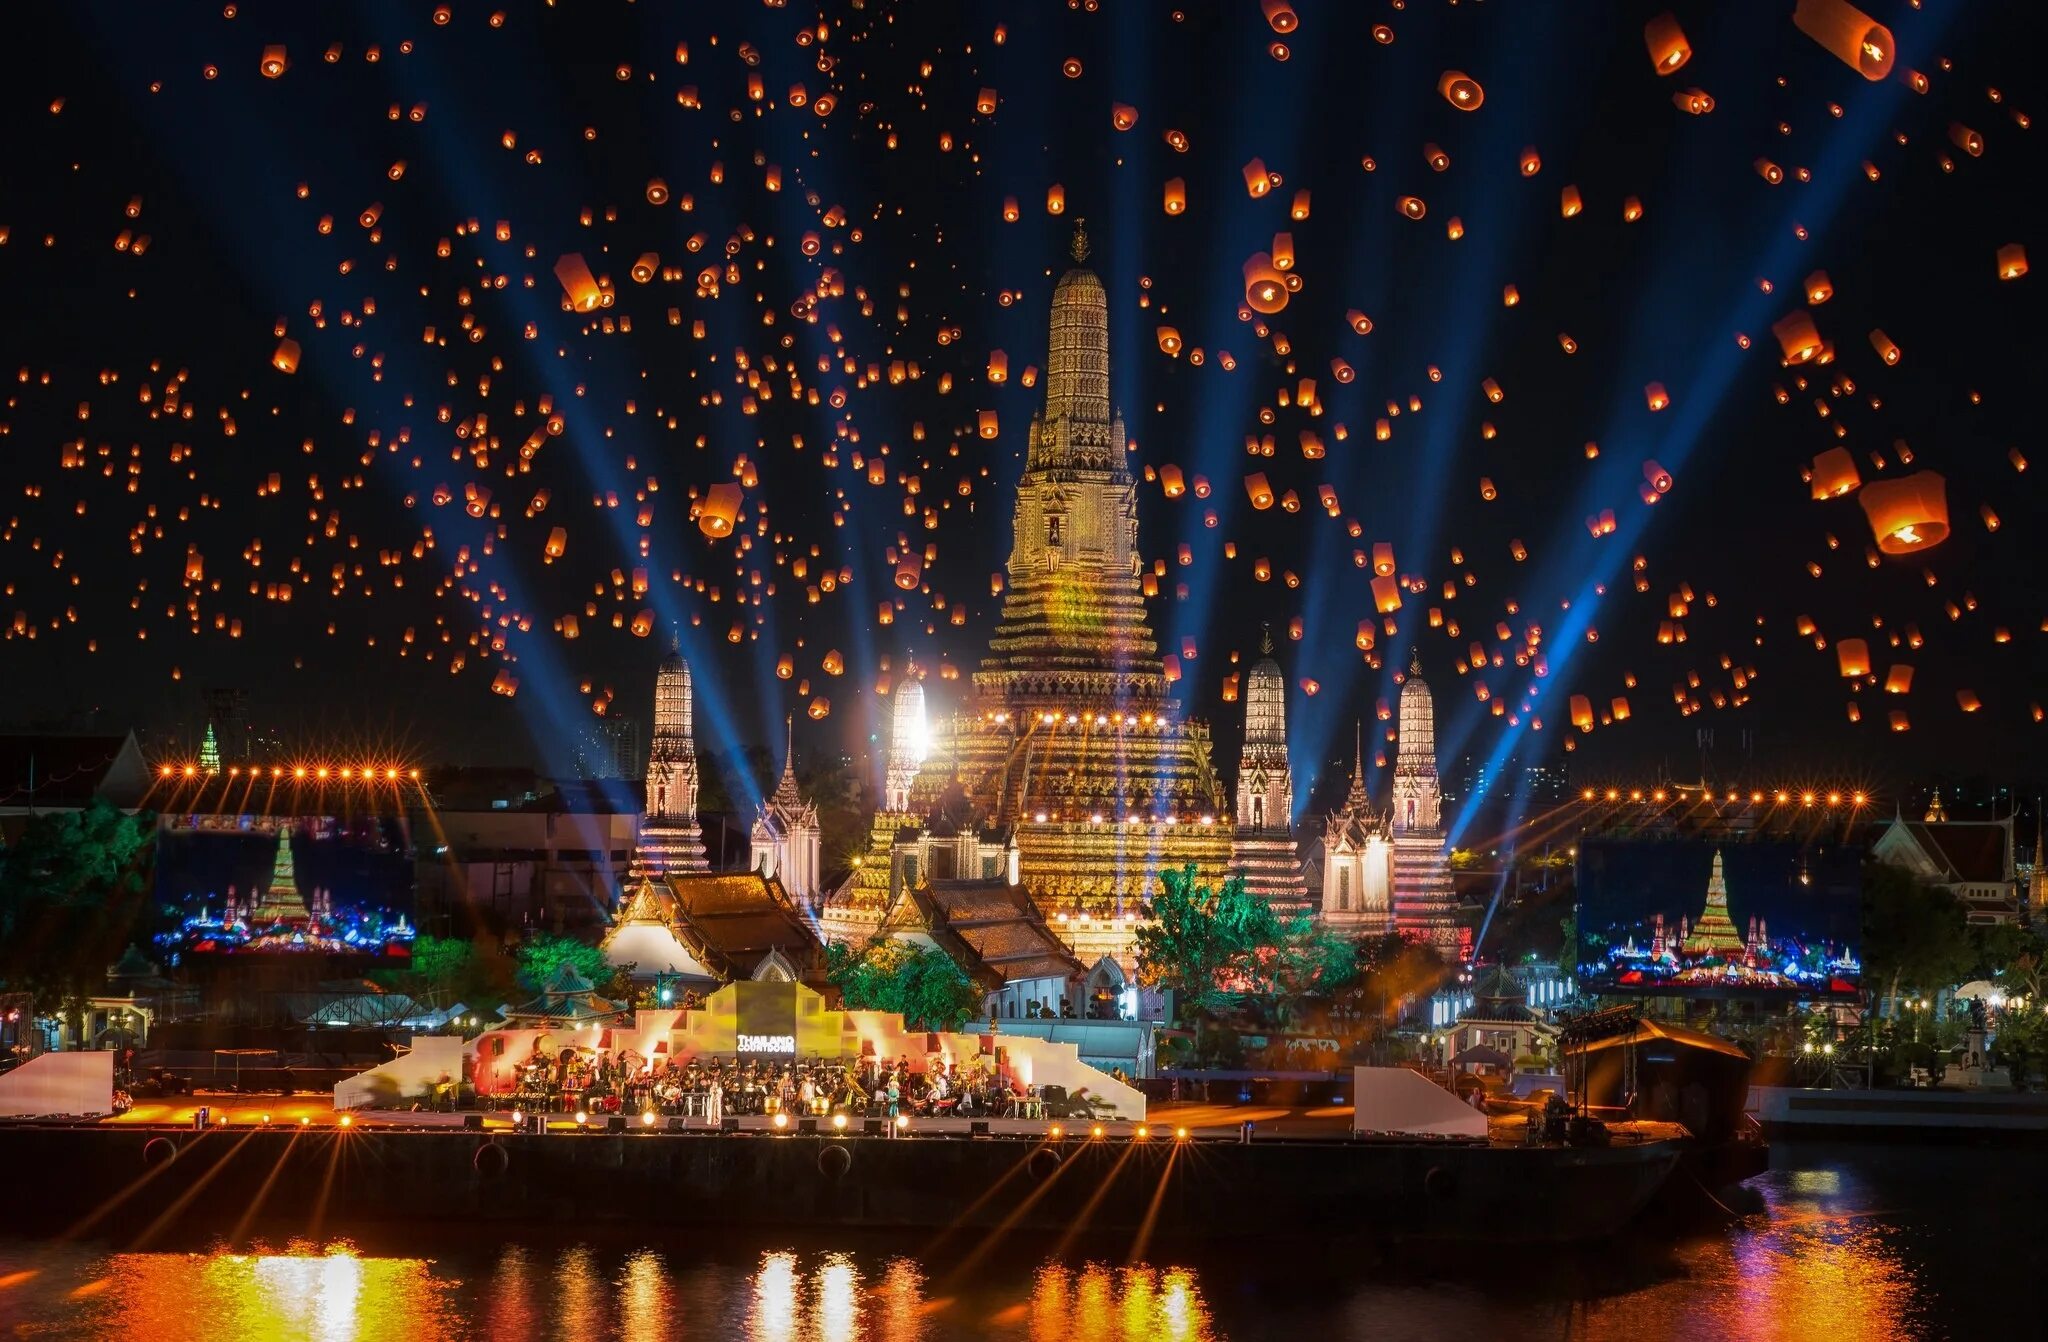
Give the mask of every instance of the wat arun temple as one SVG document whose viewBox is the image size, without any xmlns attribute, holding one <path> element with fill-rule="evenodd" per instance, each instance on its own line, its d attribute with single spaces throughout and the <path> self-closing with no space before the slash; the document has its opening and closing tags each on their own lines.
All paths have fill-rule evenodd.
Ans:
<svg viewBox="0 0 2048 1342">
<path fill-rule="evenodd" d="M 1236 874 L 1286 914 L 1331 908 L 1328 861 L 1321 903 L 1311 894 L 1292 826 L 1293 790 L 1285 733 L 1284 678 L 1268 644 L 1247 677 L 1245 739 L 1234 799 L 1212 760 L 1210 729 L 1177 698 L 1145 609 L 1135 483 L 1121 415 L 1110 404 L 1108 295 L 1087 259 L 1087 236 L 1077 227 L 1071 267 L 1053 289 L 1044 407 L 1030 422 L 1001 616 L 966 701 L 930 713 L 922 684 L 908 677 L 895 694 L 884 785 L 865 853 L 848 881 L 823 896 L 818 913 L 825 935 L 854 942 L 872 935 L 907 890 L 956 881 L 1021 885 L 1083 964 L 1107 956 L 1128 968 L 1135 962 L 1135 933 L 1164 871 L 1192 864 L 1206 883 Z M 1345 908 L 1335 922 L 1364 934 L 1397 930 L 1451 956 L 1458 945 L 1440 815 L 1429 695 L 1418 674 L 1409 675 L 1402 694 L 1394 814 L 1373 815 L 1357 785 L 1322 845 L 1343 868 Z"/>
</svg>

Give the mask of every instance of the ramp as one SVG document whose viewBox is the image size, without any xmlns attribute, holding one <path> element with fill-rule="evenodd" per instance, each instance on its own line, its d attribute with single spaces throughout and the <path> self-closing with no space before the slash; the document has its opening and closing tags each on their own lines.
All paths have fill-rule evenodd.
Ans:
<svg viewBox="0 0 2048 1342">
<path fill-rule="evenodd" d="M 112 1112 L 114 1054 L 108 1051 L 44 1053 L 0 1077 L 0 1116 L 15 1117 L 107 1115 Z"/>
<path fill-rule="evenodd" d="M 1425 1077 L 1406 1068 L 1360 1067 L 1353 1068 L 1355 1101 L 1353 1131 L 1486 1138 L 1488 1131 L 1487 1117 Z"/>
</svg>

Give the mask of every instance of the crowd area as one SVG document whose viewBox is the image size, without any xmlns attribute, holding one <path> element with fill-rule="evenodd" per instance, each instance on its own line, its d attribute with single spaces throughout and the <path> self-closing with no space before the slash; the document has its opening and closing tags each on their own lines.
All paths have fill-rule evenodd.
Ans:
<svg viewBox="0 0 2048 1342">
<path fill-rule="evenodd" d="M 1093 1118 L 1102 1104 L 1085 1091 L 1027 1084 L 987 1056 L 954 1063 L 934 1053 L 919 1070 L 906 1058 L 887 1059 L 781 1061 L 729 1056 L 690 1059 L 677 1063 L 661 1057 L 646 1060 L 631 1050 L 545 1049 L 537 1043 L 533 1055 L 520 1067 L 511 1102 L 525 1112 L 685 1116 L 716 1122 L 727 1116 L 763 1115 L 876 1117 Z"/>
</svg>

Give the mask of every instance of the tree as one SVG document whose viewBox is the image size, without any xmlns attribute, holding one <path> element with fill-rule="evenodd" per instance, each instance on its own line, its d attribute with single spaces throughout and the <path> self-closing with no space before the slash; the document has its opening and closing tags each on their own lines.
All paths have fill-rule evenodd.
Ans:
<svg viewBox="0 0 2048 1342">
<path fill-rule="evenodd" d="M 18 840 L 0 854 L 0 986 L 28 991 L 41 1008 L 62 1008 L 77 1026 L 82 1018 L 82 998 L 98 986 L 128 943 L 146 943 L 157 929 L 158 918 L 150 900 L 156 818 L 147 812 L 131 816 L 97 797 L 81 811 L 48 813 L 31 818 Z"/>
<path fill-rule="evenodd" d="M 900 1014 L 909 1028 L 948 1031 L 979 1012 L 984 996 L 954 959 L 939 949 L 890 938 L 862 947 L 834 941 L 827 946 L 827 980 L 839 989 L 847 1009 L 885 1011 Z"/>
<path fill-rule="evenodd" d="M 1935 991 L 1963 981 L 1978 958 L 1959 902 L 1951 892 L 1923 884 L 1906 871 L 1882 863 L 1866 861 L 1862 875 L 1865 983 L 1884 986 L 1884 998 L 1896 998 L 1901 989 Z"/>
<path fill-rule="evenodd" d="M 523 986 L 536 993 L 544 989 L 564 963 L 572 965 L 581 976 L 595 986 L 608 985 L 615 976 L 601 949 L 572 937 L 540 932 L 520 946 L 518 953 L 518 980 Z"/>
<path fill-rule="evenodd" d="M 410 965 L 403 969 L 378 971 L 373 977 L 386 986 L 401 991 L 429 1006 L 446 1007 L 460 1003 L 473 1009 L 486 1010 L 505 1003 L 518 988 L 516 967 L 494 940 L 438 937 L 422 933 L 412 943 Z"/>
<path fill-rule="evenodd" d="M 1278 945 L 1281 925 L 1268 903 L 1247 893 L 1242 875 L 1229 877 L 1218 890 L 1197 883 L 1197 867 L 1190 865 L 1161 873 L 1162 891 L 1153 901 L 1154 919 L 1138 928 L 1136 940 L 1139 978 L 1145 985 L 1174 989 L 1179 1010 L 1185 1017 L 1233 1005 L 1255 976 L 1254 951 Z"/>
</svg>

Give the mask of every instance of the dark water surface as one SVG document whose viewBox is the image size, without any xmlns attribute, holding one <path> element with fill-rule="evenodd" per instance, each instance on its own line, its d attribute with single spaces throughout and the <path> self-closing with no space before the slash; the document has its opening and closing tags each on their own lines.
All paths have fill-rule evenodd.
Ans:
<svg viewBox="0 0 2048 1342">
<path fill-rule="evenodd" d="M 348 1240 L 181 1245 L 149 1252 L 115 1252 L 102 1245 L 0 1239 L 0 1336 L 45 1339 L 464 1339 L 747 1338 L 842 1342 L 891 1339 L 1179 1340 L 1284 1338 L 1623 1339 L 1822 1338 L 2042 1337 L 2048 1268 L 2040 1226 L 2048 1185 L 2048 1152 L 2029 1149 L 1781 1145 L 1741 1220 L 1674 1239 L 1639 1236 L 1597 1252 L 1566 1255 L 1478 1246 L 1416 1260 L 1308 1248 L 1163 1251 L 1136 1265 L 1107 1249 L 1066 1249 L 1030 1241 L 932 1247 L 847 1234 L 755 1244 L 719 1232 L 580 1235 L 572 1225 L 504 1239 L 472 1229 L 367 1234 Z"/>
</svg>

